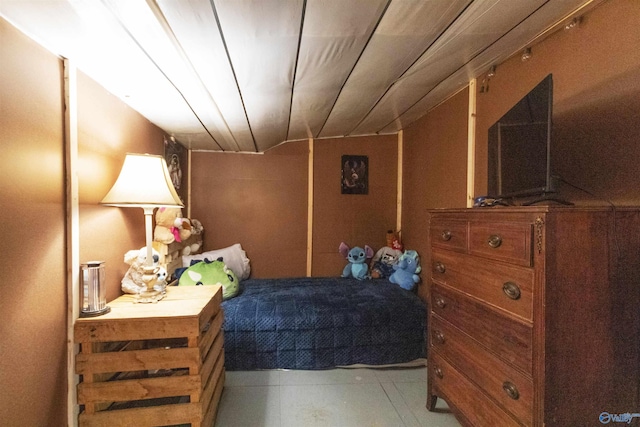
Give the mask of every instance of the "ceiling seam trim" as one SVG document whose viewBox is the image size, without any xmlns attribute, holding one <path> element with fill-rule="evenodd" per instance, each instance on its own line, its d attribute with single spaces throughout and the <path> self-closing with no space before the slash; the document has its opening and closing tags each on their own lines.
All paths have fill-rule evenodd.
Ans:
<svg viewBox="0 0 640 427">
<path fill-rule="evenodd" d="M 240 99 L 247 124 L 252 140 L 254 147 L 255 152 L 259 152 L 257 144 L 250 121 L 248 115 L 243 95 L 238 81 L 236 72 L 231 59 L 228 47 L 220 21 L 216 6 L 214 0 L 210 0 L 210 4 L 212 9 L 221 39 L 234 80 Z"/>
<path fill-rule="evenodd" d="M 315 138 L 319 138 L 334 109 L 337 102 L 346 85 L 367 48 L 369 44 L 386 13 L 390 5 L 392 0 L 388 0 L 383 10 L 378 19 L 361 51 L 348 74 L 346 78 L 343 82 L 340 89 L 337 94 L 325 119 L 322 125 L 316 135 L 314 135 Z"/>
<path fill-rule="evenodd" d="M 200 75 L 195 68 L 181 45 L 163 13 L 155 0 L 147 0 L 147 4 L 154 14 L 161 25 L 167 36 L 180 56 L 182 57 L 184 63 L 188 65 L 192 73 L 196 76 L 199 83 L 203 90 L 208 96 L 214 106 L 228 133 L 237 149 L 240 150 L 240 147 L 227 122 L 211 93 L 207 88 Z"/>
<path fill-rule="evenodd" d="M 294 95 L 297 72 L 299 61 L 300 51 L 301 47 L 304 24 L 306 13 L 307 4 L 307 0 L 303 0 L 301 15 L 301 20 L 299 30 L 298 42 L 293 75 L 291 89 L 290 103 L 289 110 L 287 126 L 285 137 L 285 141 L 289 139 L 289 134 L 291 122 Z"/>
<path fill-rule="evenodd" d="M 425 98 L 439 86 L 462 69 L 463 69 L 476 58 L 514 30 L 524 22 L 544 7 L 551 0 L 546 0 L 543 4 L 538 7 L 504 33 L 499 37 L 479 51 L 463 64 L 444 78 L 430 89 L 429 91 L 413 103 L 393 119 L 380 128 L 377 132 L 380 132 L 388 126 L 400 118 Z M 430 110 L 424 113 L 427 114 Z"/>
<path fill-rule="evenodd" d="M 418 55 L 412 63 L 398 76 L 394 80 L 378 98 L 369 110 L 347 135 L 351 135 L 366 119 L 368 117 L 387 94 L 408 72 L 429 50 L 449 29 L 467 10 L 474 1 L 470 0 L 462 10 L 458 14 L 440 33 L 423 51 L 420 55 Z M 389 124 L 375 132 L 377 134 Z M 393 121 L 397 120 L 397 116 Z"/>
<path fill-rule="evenodd" d="M 136 45 L 151 62 L 177 92 L 194 115 L 203 128 L 221 150 L 224 151 L 223 147 L 220 144 L 207 128 L 182 92 L 159 66 L 142 46 L 124 24 L 119 17 L 109 6 L 104 0 L 101 0 L 103 5 L 114 17 L 120 26 Z"/>
</svg>

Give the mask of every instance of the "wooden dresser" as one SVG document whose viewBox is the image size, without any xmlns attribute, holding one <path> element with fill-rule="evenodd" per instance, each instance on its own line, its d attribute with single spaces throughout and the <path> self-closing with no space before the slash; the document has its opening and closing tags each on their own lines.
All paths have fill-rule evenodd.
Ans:
<svg viewBox="0 0 640 427">
<path fill-rule="evenodd" d="M 640 413 L 640 209 L 559 207 L 533 207 L 453 209 L 430 211 L 430 288 L 428 409 L 433 410 L 439 396 L 447 402 L 464 426 L 601 426 L 600 417 Z"/>
</svg>

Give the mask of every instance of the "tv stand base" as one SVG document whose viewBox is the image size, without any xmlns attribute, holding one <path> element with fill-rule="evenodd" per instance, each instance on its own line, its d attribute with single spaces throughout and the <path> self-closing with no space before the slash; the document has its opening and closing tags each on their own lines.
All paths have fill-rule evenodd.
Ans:
<svg viewBox="0 0 640 427">
<path fill-rule="evenodd" d="M 566 200 L 560 198 L 547 196 L 543 196 L 543 197 L 538 198 L 524 202 L 523 201 L 522 206 L 529 206 L 543 202 L 548 201 L 549 201 L 564 205 L 573 205 L 573 203 Z"/>
</svg>

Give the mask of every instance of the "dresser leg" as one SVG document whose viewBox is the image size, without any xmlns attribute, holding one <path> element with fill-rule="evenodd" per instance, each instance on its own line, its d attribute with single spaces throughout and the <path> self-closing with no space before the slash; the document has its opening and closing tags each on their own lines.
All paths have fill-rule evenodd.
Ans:
<svg viewBox="0 0 640 427">
<path fill-rule="evenodd" d="M 427 402 L 426 406 L 429 411 L 433 411 L 435 408 L 437 401 L 438 397 L 435 395 L 428 394 Z"/>
</svg>

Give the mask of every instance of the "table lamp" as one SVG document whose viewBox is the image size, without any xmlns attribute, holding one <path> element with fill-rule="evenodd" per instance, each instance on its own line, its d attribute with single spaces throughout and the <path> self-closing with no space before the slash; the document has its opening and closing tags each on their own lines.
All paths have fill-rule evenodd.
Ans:
<svg viewBox="0 0 640 427">
<path fill-rule="evenodd" d="M 154 265 L 152 243 L 152 217 L 154 209 L 160 207 L 184 207 L 172 183 L 165 160 L 162 156 L 145 154 L 133 154 L 127 153 L 120 173 L 114 185 L 100 203 L 107 206 L 126 207 L 143 207 L 145 218 L 146 246 L 146 258 L 143 273 L 143 280 L 146 286 L 146 291 L 142 291 L 136 298 L 136 302 L 158 302 L 165 294 L 153 289 L 157 278 L 157 269 Z"/>
</svg>

